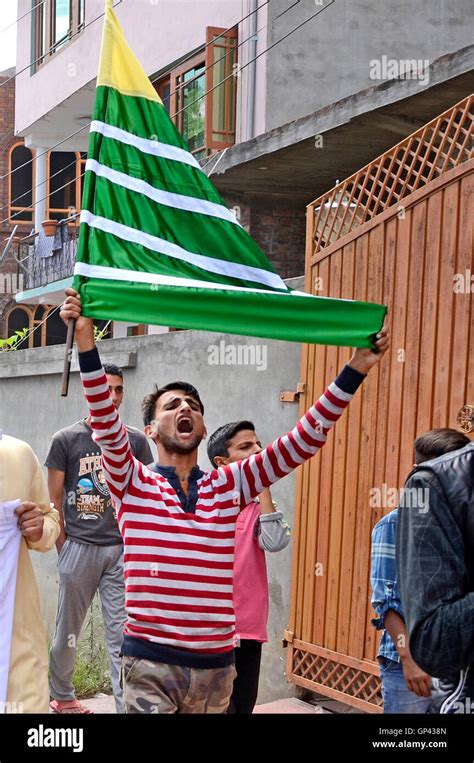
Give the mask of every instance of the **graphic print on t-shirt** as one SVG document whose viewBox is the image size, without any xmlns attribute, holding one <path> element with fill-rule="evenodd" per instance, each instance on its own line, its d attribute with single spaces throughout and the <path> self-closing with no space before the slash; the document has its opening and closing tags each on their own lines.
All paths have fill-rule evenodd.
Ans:
<svg viewBox="0 0 474 763">
<path fill-rule="evenodd" d="M 116 512 L 113 507 L 102 469 L 100 451 L 92 436 L 92 431 L 86 420 L 82 419 L 74 424 L 56 433 L 53 437 L 45 464 L 50 469 L 57 470 L 64 473 L 64 487 L 63 508 L 67 537 L 77 542 L 110 545 L 122 543 L 122 537 L 117 523 Z M 153 457 L 143 434 L 132 428 L 128 428 L 132 451 L 145 464 L 151 463 Z"/>
<path fill-rule="evenodd" d="M 93 454 L 89 454 L 79 459 L 79 468 L 76 492 L 76 509 L 78 513 L 78 519 L 85 520 L 98 520 L 111 505 L 110 494 L 103 474 L 100 451 Z"/>
</svg>

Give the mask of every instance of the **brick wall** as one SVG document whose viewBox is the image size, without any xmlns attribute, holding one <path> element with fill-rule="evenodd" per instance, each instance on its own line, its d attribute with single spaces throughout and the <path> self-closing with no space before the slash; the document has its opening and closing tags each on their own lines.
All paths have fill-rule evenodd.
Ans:
<svg viewBox="0 0 474 763">
<path fill-rule="evenodd" d="M 240 222 L 250 234 L 272 263 L 277 273 L 283 278 L 290 278 L 303 275 L 305 263 L 305 235 L 306 231 L 305 216 L 305 209 L 301 210 L 251 206 L 241 199 L 225 196 L 228 207 L 240 207 Z"/>
<path fill-rule="evenodd" d="M 9 189 L 9 154 L 11 146 L 19 141 L 14 135 L 15 85 L 15 80 L 11 79 L 7 84 L 3 84 L 15 71 L 9 70 L 0 77 L 0 177 L 4 178 L 0 180 L 0 257 L 3 252 L 6 241 L 10 234 L 13 226 L 8 222 L 2 222 L 8 217 Z M 0 265 L 0 338 L 4 338 L 6 334 L 6 325 L 5 315 L 9 308 L 14 302 L 14 296 L 5 290 L 8 285 L 14 285 L 18 283 L 18 266 L 11 253 Z M 31 223 L 21 223 L 17 231 L 17 235 L 27 235 L 33 227 Z M 9 278 L 4 277 L 10 274 Z"/>
<path fill-rule="evenodd" d="M 261 209 L 254 207 L 251 211 L 251 220 L 250 233 L 256 242 L 266 254 L 281 277 L 285 279 L 303 275 L 305 263 L 305 210 L 288 210 L 276 208 Z"/>
</svg>

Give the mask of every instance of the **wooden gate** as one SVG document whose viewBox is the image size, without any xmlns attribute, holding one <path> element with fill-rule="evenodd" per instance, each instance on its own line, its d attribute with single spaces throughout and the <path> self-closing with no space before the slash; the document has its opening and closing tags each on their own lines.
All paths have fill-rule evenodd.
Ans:
<svg viewBox="0 0 474 763">
<path fill-rule="evenodd" d="M 456 416 L 462 405 L 474 403 L 474 314 L 471 288 L 474 207 L 473 102 L 471 95 L 307 207 L 306 290 L 325 296 L 380 302 L 389 306 L 388 319 L 392 334 L 390 355 L 364 384 L 320 454 L 300 471 L 297 490 L 290 621 L 284 636 L 288 645 L 287 675 L 292 682 L 367 711 L 380 712 L 382 703 L 376 658 L 377 639 L 370 602 L 370 534 L 375 523 L 396 505 L 374 505 L 374 488 L 400 488 L 412 466 L 414 437 L 432 427 L 456 426 Z M 301 379 L 307 383 L 301 413 L 320 394 L 348 358 L 351 351 L 334 347 L 304 346 Z"/>
</svg>

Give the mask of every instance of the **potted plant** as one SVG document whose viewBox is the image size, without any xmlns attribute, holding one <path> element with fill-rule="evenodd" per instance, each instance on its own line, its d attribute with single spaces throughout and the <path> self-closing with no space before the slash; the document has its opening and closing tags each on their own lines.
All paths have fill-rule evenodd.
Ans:
<svg viewBox="0 0 474 763">
<path fill-rule="evenodd" d="M 58 221 L 49 219 L 42 222 L 42 226 L 46 237 L 53 237 L 56 233 L 57 225 L 58 227 Z"/>
</svg>

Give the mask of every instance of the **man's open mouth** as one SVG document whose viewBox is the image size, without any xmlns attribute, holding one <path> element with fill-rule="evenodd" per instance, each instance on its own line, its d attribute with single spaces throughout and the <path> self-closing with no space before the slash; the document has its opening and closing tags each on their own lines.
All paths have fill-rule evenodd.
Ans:
<svg viewBox="0 0 474 763">
<path fill-rule="evenodd" d="M 193 429 L 193 423 L 190 417 L 183 417 L 178 421 L 177 428 L 178 433 L 183 434 L 188 434 L 192 433 Z"/>
</svg>

